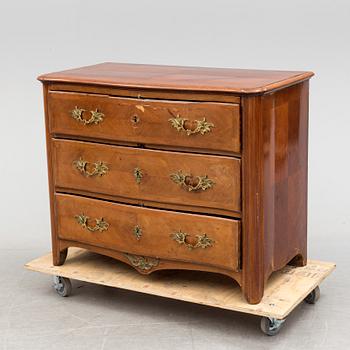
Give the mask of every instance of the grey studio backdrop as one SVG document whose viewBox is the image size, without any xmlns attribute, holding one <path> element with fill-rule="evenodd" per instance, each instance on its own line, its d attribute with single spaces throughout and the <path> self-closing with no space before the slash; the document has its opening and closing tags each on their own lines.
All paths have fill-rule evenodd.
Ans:
<svg viewBox="0 0 350 350">
<path fill-rule="evenodd" d="M 1 110 L 0 169 L 0 349 L 84 349 L 88 346 L 95 349 L 192 349 L 216 349 L 344 349 L 350 346 L 348 327 L 350 322 L 349 277 L 347 270 L 350 263 L 349 245 L 350 225 L 349 152 L 350 148 L 349 81 L 350 74 L 349 63 L 350 4 L 347 0 L 291 1 L 163 1 L 65 1 L 4 1 L 0 1 L 0 106 Z M 105 61 L 266 69 L 311 70 L 317 73 L 310 83 L 309 188 L 308 241 L 309 257 L 337 262 L 337 270 L 323 285 L 321 302 L 314 307 L 308 305 L 299 307 L 279 335 L 273 338 L 263 337 L 258 330 L 257 318 L 154 297 L 83 284 L 78 285 L 75 297 L 60 300 L 50 288 L 51 278 L 22 270 L 22 265 L 28 260 L 50 250 L 50 233 L 44 121 L 41 84 L 35 80 L 38 74 Z"/>
</svg>

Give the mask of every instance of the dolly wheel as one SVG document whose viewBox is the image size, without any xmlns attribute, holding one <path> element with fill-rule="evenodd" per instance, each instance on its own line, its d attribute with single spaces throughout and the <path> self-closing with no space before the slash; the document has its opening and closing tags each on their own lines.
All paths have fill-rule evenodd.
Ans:
<svg viewBox="0 0 350 350">
<path fill-rule="evenodd" d="M 310 292 L 304 300 L 306 303 L 311 304 L 315 304 L 318 300 L 320 297 L 320 288 L 318 286 L 311 292 Z"/>
<path fill-rule="evenodd" d="M 273 336 L 277 334 L 280 330 L 281 329 L 283 324 L 285 321 L 285 319 L 281 319 L 281 320 L 274 318 L 266 317 L 262 317 L 261 320 L 260 327 L 262 332 L 267 335 L 269 336 Z"/>
<path fill-rule="evenodd" d="M 72 285 L 70 279 L 60 276 L 54 276 L 54 286 L 53 286 L 57 293 L 59 295 L 62 297 L 67 297 L 71 294 L 72 290 Z"/>
</svg>

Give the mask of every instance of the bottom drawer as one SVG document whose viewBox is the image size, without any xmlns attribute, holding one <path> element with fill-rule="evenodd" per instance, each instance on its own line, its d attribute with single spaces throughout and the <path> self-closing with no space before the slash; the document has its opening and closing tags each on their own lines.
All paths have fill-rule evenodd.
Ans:
<svg viewBox="0 0 350 350">
<path fill-rule="evenodd" d="M 240 221 L 231 219 L 151 209 L 115 203 L 71 195 L 61 194 L 56 194 L 56 211 L 58 235 L 60 239 L 80 242 L 95 246 L 111 249 L 122 252 L 159 258 L 216 266 L 234 271 L 238 270 L 240 226 Z"/>
</svg>

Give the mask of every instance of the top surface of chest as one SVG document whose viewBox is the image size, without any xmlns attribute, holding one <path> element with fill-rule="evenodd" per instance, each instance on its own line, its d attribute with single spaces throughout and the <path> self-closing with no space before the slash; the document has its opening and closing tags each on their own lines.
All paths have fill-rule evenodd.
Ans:
<svg viewBox="0 0 350 350">
<path fill-rule="evenodd" d="M 115 63 L 108 62 L 95 65 L 42 75 L 38 79 L 42 81 L 70 83 L 91 84 L 137 88 L 145 88 L 179 90 L 207 91 L 212 92 L 225 92 L 241 94 L 252 93 L 263 93 L 288 86 L 310 78 L 314 74 L 311 72 L 288 71 L 256 70 L 221 68 L 185 67 Z"/>
</svg>

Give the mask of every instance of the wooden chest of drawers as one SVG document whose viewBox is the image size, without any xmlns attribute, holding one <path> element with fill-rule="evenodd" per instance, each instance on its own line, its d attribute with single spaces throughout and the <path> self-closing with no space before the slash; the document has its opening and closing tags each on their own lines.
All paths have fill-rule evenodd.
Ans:
<svg viewBox="0 0 350 350">
<path fill-rule="evenodd" d="M 40 76 L 44 89 L 51 212 L 53 264 L 63 265 L 69 246 L 82 247 L 117 259 L 131 265 L 141 273 L 147 274 L 162 269 L 188 269 L 219 273 L 232 277 L 241 286 L 248 303 L 257 303 L 261 300 L 266 282 L 271 273 L 289 264 L 301 266 L 306 262 L 308 98 L 310 72 L 264 71 L 103 63 L 96 65 Z"/>
</svg>

